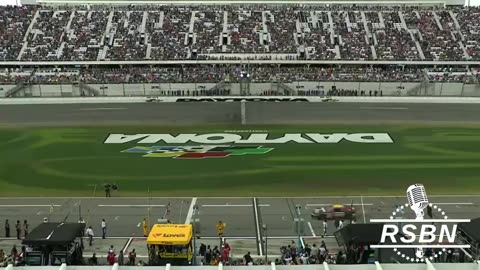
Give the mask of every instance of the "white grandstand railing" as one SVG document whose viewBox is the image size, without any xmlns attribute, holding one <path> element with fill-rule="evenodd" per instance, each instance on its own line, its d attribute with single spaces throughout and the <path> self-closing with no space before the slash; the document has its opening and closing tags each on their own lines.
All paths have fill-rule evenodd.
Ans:
<svg viewBox="0 0 480 270">
<path fill-rule="evenodd" d="M 0 62 L 0 66 L 53 66 L 62 65 L 60 66 L 89 65 L 186 65 L 213 64 L 233 64 L 237 65 L 241 62 L 251 64 L 272 64 L 295 65 L 306 65 L 310 64 L 315 65 L 392 65 L 421 65 L 425 66 L 438 65 L 447 65 L 452 66 L 459 65 L 463 66 L 468 65 L 480 65 L 480 61 L 375 61 L 367 60 L 363 61 L 347 60 L 252 60 L 245 59 L 241 60 L 145 60 L 123 61 L 45 61 L 41 62 L 29 61 L 10 61 Z"/>
</svg>

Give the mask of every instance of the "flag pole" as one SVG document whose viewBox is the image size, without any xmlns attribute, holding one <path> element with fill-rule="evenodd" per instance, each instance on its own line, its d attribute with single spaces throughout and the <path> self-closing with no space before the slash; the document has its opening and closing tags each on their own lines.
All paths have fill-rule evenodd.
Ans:
<svg viewBox="0 0 480 270">
<path fill-rule="evenodd" d="M 147 214 L 148 218 L 147 221 L 148 219 L 147 228 L 147 235 L 150 227 L 151 217 L 151 196 L 150 189 L 148 186 L 148 196 L 149 200 L 148 205 L 148 209 Z"/>
</svg>

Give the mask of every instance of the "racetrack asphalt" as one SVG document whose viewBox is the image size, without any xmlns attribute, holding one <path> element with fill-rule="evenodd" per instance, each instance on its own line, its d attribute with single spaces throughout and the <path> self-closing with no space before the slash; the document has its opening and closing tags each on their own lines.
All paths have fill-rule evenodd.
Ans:
<svg viewBox="0 0 480 270">
<path fill-rule="evenodd" d="M 226 223 L 225 235 L 226 239 L 244 239 L 257 240 L 265 234 L 261 225 L 266 224 L 269 238 L 285 239 L 287 243 L 296 237 L 293 220 L 297 218 L 294 207 L 298 204 L 301 208 L 301 216 L 305 221 L 305 229 L 302 235 L 306 241 L 313 238 L 320 240 L 322 232 L 321 222 L 310 217 L 311 211 L 315 208 L 327 207 L 332 204 L 353 204 L 357 209 L 357 222 L 362 223 L 374 218 L 389 218 L 396 207 L 407 202 L 406 197 L 355 197 L 281 198 L 128 198 L 123 197 L 103 198 L 0 198 L 0 212 L 2 227 L 5 219 L 9 219 L 13 233 L 14 221 L 27 219 L 32 228 L 41 223 L 44 217 L 48 217 L 50 221 L 77 221 L 80 214 L 92 226 L 96 235 L 100 235 L 100 224 L 102 217 L 107 220 L 109 237 L 123 237 L 142 236 L 141 222 L 151 207 L 152 224 L 167 213 L 167 205 L 170 205 L 167 218 L 174 223 L 184 223 L 197 218 L 200 225 L 200 235 L 205 239 L 216 239 L 215 224 L 220 220 Z M 79 104 L 57 105 L 0 105 L 0 126 L 68 126 L 91 125 L 143 125 L 150 124 L 175 125 L 228 124 L 239 125 L 242 119 L 240 103 L 164 103 L 160 104 Z M 246 104 L 245 117 L 247 124 L 320 124 L 379 123 L 393 124 L 397 123 L 428 124 L 453 124 L 476 125 L 480 124 L 480 107 L 476 104 L 413 104 L 361 103 L 282 103 L 252 102 Z M 442 208 L 450 218 L 477 218 L 480 214 L 480 196 L 431 196 L 430 201 Z M 191 210 L 194 204 L 198 205 L 198 216 L 194 217 Z M 330 221 L 328 234 L 331 236 L 335 226 Z M 330 246 L 335 244 L 335 240 L 331 237 L 326 238 Z M 260 249 L 257 244 L 257 254 L 261 254 Z M 413 212 L 407 208 L 405 212 Z"/>
<path fill-rule="evenodd" d="M 69 104 L 27 105 L 0 105 L 0 125 L 17 126 L 62 126 L 69 125 L 73 126 L 84 125 L 140 125 L 153 124 L 184 125 L 219 124 L 240 125 L 242 120 L 241 106 L 239 102 L 227 103 L 147 103 L 113 104 Z M 273 124 L 346 124 L 354 123 L 361 124 L 389 123 L 434 124 L 476 125 L 480 124 L 480 106 L 476 104 L 439 104 L 427 103 L 423 104 L 379 103 L 294 103 L 246 102 L 245 107 L 245 118 L 246 124 L 258 125 Z"/>
</svg>

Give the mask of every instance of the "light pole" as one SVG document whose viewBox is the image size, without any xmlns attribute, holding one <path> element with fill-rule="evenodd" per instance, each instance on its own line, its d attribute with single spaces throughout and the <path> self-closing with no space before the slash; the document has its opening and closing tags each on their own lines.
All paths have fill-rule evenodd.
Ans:
<svg viewBox="0 0 480 270">
<path fill-rule="evenodd" d="M 267 229 L 267 225 L 265 224 L 263 224 L 264 235 L 265 239 L 265 244 L 264 248 L 265 252 L 265 264 L 269 263 L 268 262 L 268 244 L 267 239 L 268 241 Z"/>
<path fill-rule="evenodd" d="M 298 203 L 295 208 L 296 208 L 297 216 L 298 216 L 297 233 L 298 241 L 297 245 L 301 245 L 301 240 L 300 238 L 301 230 L 300 226 L 302 225 L 301 213 L 300 211 L 301 207 Z"/>
<path fill-rule="evenodd" d="M 196 223 L 196 216 L 198 208 L 197 204 L 196 206 L 195 204 L 193 207 L 193 243 L 193 264 L 195 267 L 196 263 L 196 258 L 197 254 L 196 250 L 196 240 L 197 236 Z"/>
</svg>

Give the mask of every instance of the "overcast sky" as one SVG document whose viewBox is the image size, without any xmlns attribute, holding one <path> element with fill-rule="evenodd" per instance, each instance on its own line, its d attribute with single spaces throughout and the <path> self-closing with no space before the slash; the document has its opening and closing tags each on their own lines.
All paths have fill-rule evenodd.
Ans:
<svg viewBox="0 0 480 270">
<path fill-rule="evenodd" d="M 0 5 L 15 5 L 16 1 L 17 0 L 0 0 Z M 480 5 L 480 0 L 471 0 L 471 5 L 478 5 L 476 6 Z M 20 3 L 20 0 L 17 1 Z"/>
</svg>

